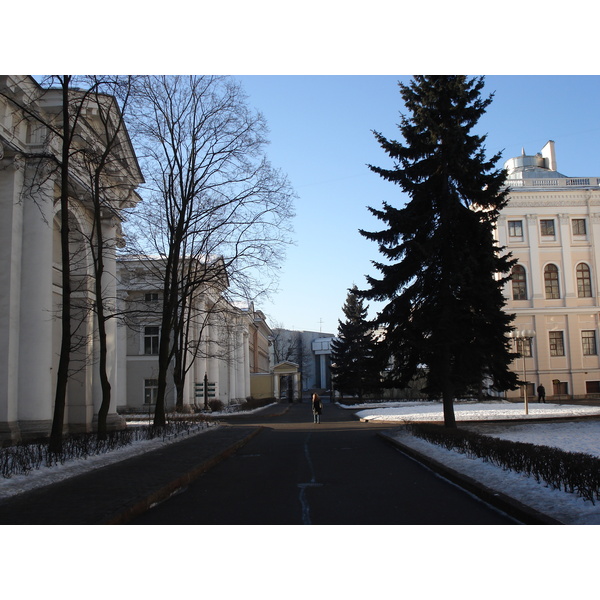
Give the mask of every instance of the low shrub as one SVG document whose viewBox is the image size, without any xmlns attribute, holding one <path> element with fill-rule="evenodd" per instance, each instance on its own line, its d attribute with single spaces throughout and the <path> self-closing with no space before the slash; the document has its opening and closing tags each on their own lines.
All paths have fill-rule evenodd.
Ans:
<svg viewBox="0 0 600 600">
<path fill-rule="evenodd" d="M 208 403 L 209 407 L 212 412 L 222 412 L 224 409 L 224 405 L 222 401 L 218 399 L 212 399 L 208 401 Z"/>
<path fill-rule="evenodd" d="M 99 439 L 96 433 L 69 435 L 63 439 L 63 447 L 60 453 L 50 452 L 48 439 L 31 442 L 23 442 L 10 446 L 0 448 L 0 477 L 9 478 L 16 475 L 25 475 L 36 469 L 62 464 L 69 460 L 78 459 L 84 459 L 90 456 L 104 454 L 137 441 L 178 437 L 209 426 L 207 421 L 195 419 L 170 421 L 165 427 L 155 427 L 151 425 L 138 426 L 116 431 L 109 432 L 105 440 Z"/>
<path fill-rule="evenodd" d="M 459 429 L 448 429 L 442 426 L 429 424 L 413 424 L 408 426 L 412 434 L 447 449 L 457 451 L 471 457 L 480 458 L 497 466 L 534 477 L 538 483 L 542 481 L 553 488 L 576 494 L 594 504 L 596 499 L 600 499 L 600 459 L 589 454 L 569 452 L 552 447 L 505 440 Z"/>
</svg>

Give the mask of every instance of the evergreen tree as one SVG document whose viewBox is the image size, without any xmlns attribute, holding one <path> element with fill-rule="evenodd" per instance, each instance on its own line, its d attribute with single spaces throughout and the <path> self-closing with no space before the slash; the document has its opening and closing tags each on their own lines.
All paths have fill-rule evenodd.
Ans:
<svg viewBox="0 0 600 600">
<path fill-rule="evenodd" d="M 399 84 L 403 100 L 411 116 L 402 115 L 399 127 L 406 143 L 391 141 L 375 131 L 375 137 L 394 163 L 394 168 L 386 169 L 369 165 L 370 169 L 386 180 L 396 184 L 411 198 L 403 208 L 396 208 L 384 202 L 382 210 L 368 209 L 388 226 L 378 232 L 360 231 L 366 238 L 377 242 L 386 262 L 374 262 L 382 278 L 366 277 L 371 288 L 360 293 L 365 298 L 387 302 L 375 321 L 385 329 L 384 345 L 392 360 L 391 383 L 403 387 L 423 368 L 426 374 L 428 394 L 443 398 L 445 426 L 455 427 L 453 398 L 479 389 L 485 381 L 497 389 L 514 389 L 517 377 L 507 369 L 512 359 L 508 337 L 513 316 L 505 313 L 502 290 L 514 261 L 495 242 L 493 232 L 500 210 L 506 204 L 505 171 L 494 168 L 501 155 L 485 159 L 485 137 L 470 133 L 492 100 L 492 96 L 482 98 L 483 77 L 468 80 L 465 76 L 416 76 L 408 86 Z"/>
<path fill-rule="evenodd" d="M 346 301 L 343 307 L 343 312 L 346 318 L 345 322 L 339 321 L 338 336 L 332 343 L 332 364 L 331 368 L 335 388 L 342 394 L 357 395 L 361 400 L 365 393 L 375 392 L 380 386 L 380 369 L 377 362 L 376 344 L 370 323 L 366 320 L 368 307 L 364 307 L 362 298 L 358 297 L 357 287 L 353 286 L 349 291 Z"/>
</svg>

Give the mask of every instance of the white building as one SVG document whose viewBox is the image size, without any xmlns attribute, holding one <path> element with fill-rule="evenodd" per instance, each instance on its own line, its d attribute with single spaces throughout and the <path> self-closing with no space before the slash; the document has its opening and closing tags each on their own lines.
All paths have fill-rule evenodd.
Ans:
<svg viewBox="0 0 600 600">
<path fill-rule="evenodd" d="M 513 269 L 512 280 L 506 285 L 507 311 L 516 315 L 515 326 L 518 331 L 535 332 L 535 338 L 523 344 L 525 359 L 519 358 L 512 367 L 523 379 L 525 370 L 530 399 L 540 382 L 545 386 L 547 396 L 569 396 L 577 398 L 600 394 L 600 359 L 598 345 L 600 306 L 600 177 L 569 177 L 558 172 L 554 142 L 550 141 L 534 156 L 523 154 L 506 162 L 510 198 L 498 221 L 498 240 L 519 262 Z M 523 392 L 513 391 L 508 396 L 516 397 Z"/>
<path fill-rule="evenodd" d="M 55 131 L 61 127 L 62 93 L 60 89 L 44 89 L 29 76 L 0 76 L 0 305 L 0 439 L 17 439 L 48 434 L 52 423 L 61 333 L 60 308 L 62 299 L 60 225 L 60 172 L 61 142 Z M 89 187 L 90 173 L 86 171 L 81 151 L 88 148 L 103 149 L 103 138 L 99 112 L 115 106 L 110 97 L 81 99 L 81 93 L 73 89 L 71 93 L 82 106 L 74 143 L 69 185 L 71 191 L 70 212 L 73 300 L 74 312 L 72 326 L 79 346 L 72 353 L 64 426 L 70 431 L 90 431 L 102 400 L 96 362 L 98 345 L 94 313 L 89 307 L 93 304 L 91 280 L 93 273 L 88 240 L 92 238 L 92 212 Z M 103 283 L 107 299 L 115 299 L 116 293 L 114 249 L 121 239 L 119 210 L 140 200 L 135 191 L 143 179 L 126 131 L 121 129 L 117 140 L 110 173 L 103 172 L 105 207 L 103 229 L 108 247 L 105 254 L 106 270 Z M 108 374 L 114 390 L 117 386 L 116 324 L 108 324 L 109 341 Z M 109 414 L 109 423 L 116 427 L 120 420 L 113 400 Z"/>
<path fill-rule="evenodd" d="M 189 411 L 204 408 L 204 384 L 207 382 L 207 400 L 218 399 L 225 405 L 242 402 L 251 395 L 251 373 L 264 369 L 265 353 L 259 340 L 259 324 L 263 320 L 262 313 L 255 311 L 253 306 L 233 306 L 224 296 L 228 283 L 222 259 L 216 258 L 207 266 L 218 274 L 206 278 L 211 281 L 197 289 L 186 310 L 185 327 L 182 346 L 186 348 L 187 374 L 183 391 L 183 411 Z M 161 259 L 119 259 L 119 290 L 126 325 L 119 327 L 119 410 L 151 410 L 155 403 L 157 390 L 158 352 L 162 304 Z M 166 409 L 173 410 L 176 403 L 176 391 L 171 364 L 167 381 Z M 268 371 L 268 354 L 265 365 Z"/>
</svg>

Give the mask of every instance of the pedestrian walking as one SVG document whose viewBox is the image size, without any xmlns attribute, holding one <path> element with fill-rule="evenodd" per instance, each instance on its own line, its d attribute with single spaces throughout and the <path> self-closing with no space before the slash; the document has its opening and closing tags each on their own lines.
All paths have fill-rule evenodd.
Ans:
<svg viewBox="0 0 600 600">
<path fill-rule="evenodd" d="M 544 385 L 540 384 L 537 389 L 538 399 L 538 403 L 541 402 L 545 403 L 545 390 Z"/>
<path fill-rule="evenodd" d="M 314 423 L 321 423 L 321 414 L 323 405 L 318 394 L 314 393 L 312 396 L 312 408 L 314 419 Z"/>
</svg>

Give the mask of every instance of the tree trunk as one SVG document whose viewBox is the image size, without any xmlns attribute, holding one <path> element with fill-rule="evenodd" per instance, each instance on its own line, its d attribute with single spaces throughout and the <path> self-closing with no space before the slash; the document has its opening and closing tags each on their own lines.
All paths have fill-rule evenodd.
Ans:
<svg viewBox="0 0 600 600">
<path fill-rule="evenodd" d="M 62 277 L 61 341 L 59 364 L 57 374 L 56 391 L 52 427 L 49 448 L 50 452 L 60 453 L 62 449 L 64 418 L 68 383 L 71 346 L 71 289 L 70 266 L 69 229 L 69 164 L 70 142 L 69 89 L 70 76 L 64 76 L 62 83 L 63 136 L 62 142 L 61 183 L 60 207 L 61 211 L 61 255 Z"/>
</svg>

